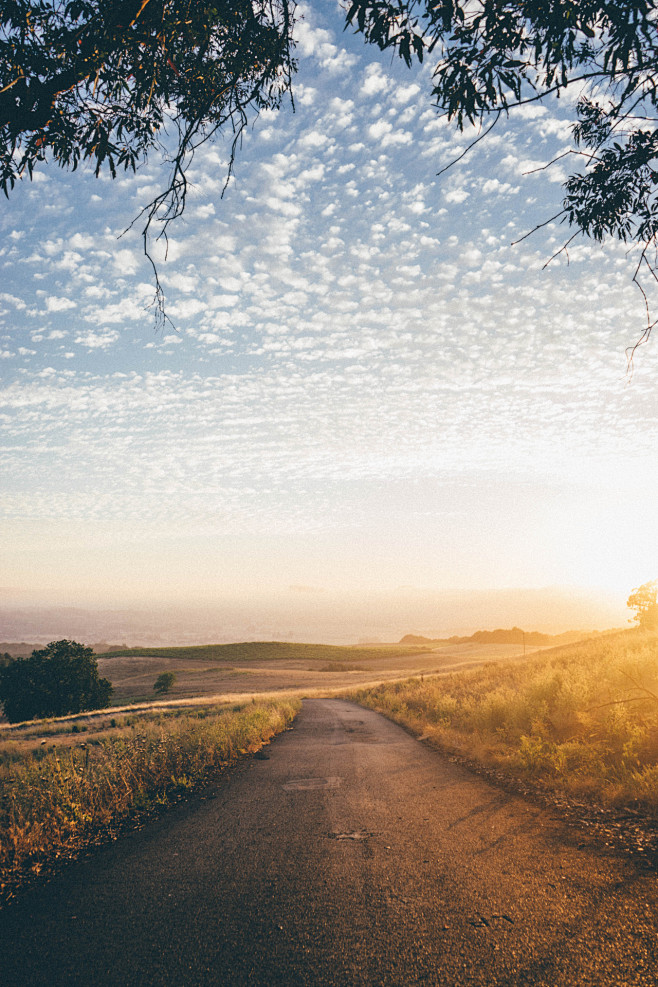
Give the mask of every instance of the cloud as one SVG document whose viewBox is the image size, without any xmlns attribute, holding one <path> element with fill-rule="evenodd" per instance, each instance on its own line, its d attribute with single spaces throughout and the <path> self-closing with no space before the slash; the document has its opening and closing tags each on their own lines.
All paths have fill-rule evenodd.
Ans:
<svg viewBox="0 0 658 987">
<path fill-rule="evenodd" d="M 189 319 L 200 314 L 206 310 L 206 303 L 200 299 L 185 299 L 174 303 L 171 307 L 171 311 L 173 319 Z"/>
<path fill-rule="evenodd" d="M 368 135 L 373 140 L 379 140 L 393 131 L 393 125 L 387 121 L 384 120 L 380 120 L 368 127 Z"/>
<path fill-rule="evenodd" d="M 76 302 L 71 299 L 63 297 L 51 296 L 46 299 L 46 308 L 48 312 L 58 312 L 70 310 L 76 308 L 77 306 Z"/>
<path fill-rule="evenodd" d="M 445 198 L 447 202 L 455 204 L 462 204 L 469 196 L 469 192 L 462 188 L 456 188 L 458 189 L 447 190 L 443 192 Z"/>
<path fill-rule="evenodd" d="M 398 145 L 408 145 L 412 143 L 413 137 L 409 131 L 395 130 L 384 135 L 382 142 L 382 147 L 392 147 Z"/>
<path fill-rule="evenodd" d="M 97 240 L 92 235 L 76 232 L 69 238 L 68 243 L 70 249 L 78 251 L 81 250 L 88 251 L 97 246 Z"/>
<path fill-rule="evenodd" d="M 94 331 L 90 330 L 86 332 L 76 335 L 75 342 L 92 350 L 98 349 L 105 350 L 118 340 L 120 334 L 115 330 L 108 330 Z"/>
<path fill-rule="evenodd" d="M 181 272 L 168 272 L 163 275 L 163 282 L 169 287 L 175 288 L 178 291 L 187 294 L 194 292 L 198 287 L 199 281 L 197 275 L 184 274 Z"/>
<path fill-rule="evenodd" d="M 495 178 L 487 179 L 482 186 L 482 194 L 489 195 L 493 194 L 500 195 L 519 192 L 520 186 L 513 187 L 508 183 L 504 183 Z"/>
<path fill-rule="evenodd" d="M 371 96 L 385 93 L 390 89 L 392 85 L 391 81 L 384 73 L 379 65 L 377 63 L 367 66 L 363 74 L 363 80 L 361 88 L 362 93 L 366 96 Z"/>
<path fill-rule="evenodd" d="M 297 47 L 302 55 L 311 57 L 313 56 L 318 57 L 326 45 L 333 49 L 332 40 L 332 36 L 329 31 L 313 26 L 306 17 L 296 26 L 295 37 Z"/>
<path fill-rule="evenodd" d="M 337 46 L 334 42 L 334 36 L 330 31 L 315 26 L 311 23 L 312 13 L 310 8 L 306 8 L 306 15 L 304 20 L 298 21 L 295 30 L 295 35 L 297 50 L 304 56 L 317 59 L 324 70 L 332 74 L 346 74 L 357 62 L 356 58 Z"/>
<path fill-rule="evenodd" d="M 420 86 L 415 83 L 410 83 L 412 84 L 398 86 L 392 94 L 393 101 L 398 104 L 404 104 L 415 98 L 420 92 Z"/>
<path fill-rule="evenodd" d="M 19 310 L 24 311 L 26 307 L 24 300 L 12 294 L 4 292 L 0 292 L 0 302 L 4 302 L 10 304 Z"/>
<path fill-rule="evenodd" d="M 117 272 L 123 276 L 136 274 L 141 265 L 142 259 L 135 249 L 129 249 L 123 248 L 112 251 L 112 261 Z"/>
<path fill-rule="evenodd" d="M 311 130 L 297 141 L 297 146 L 304 151 L 310 149 L 315 150 L 326 147 L 330 143 L 330 139 L 328 135 L 319 131 Z"/>
<path fill-rule="evenodd" d="M 213 202 L 196 207 L 194 210 L 194 216 L 199 219 L 203 220 L 215 215 L 215 207 Z"/>
</svg>

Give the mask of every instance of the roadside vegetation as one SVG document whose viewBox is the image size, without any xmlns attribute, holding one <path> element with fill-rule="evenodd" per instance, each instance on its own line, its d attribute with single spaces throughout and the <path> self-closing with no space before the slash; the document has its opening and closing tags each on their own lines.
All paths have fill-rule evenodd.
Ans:
<svg viewBox="0 0 658 987">
<path fill-rule="evenodd" d="M 234 706 L 200 708 L 114 717 L 93 725 L 84 721 L 32 723 L 4 731 L 0 740 L 0 890 L 8 890 L 23 873 L 38 873 L 47 861 L 66 856 L 117 831 L 123 824 L 179 800 L 182 796 L 214 780 L 243 753 L 254 752 L 291 724 L 300 706 L 299 700 L 254 701 Z"/>
<path fill-rule="evenodd" d="M 382 713 L 445 748 L 521 779 L 531 779 L 548 788 L 614 805 L 636 806 L 658 818 L 658 633 L 641 627 L 537 653 L 524 661 L 497 664 L 448 675 L 415 678 L 351 692 L 349 697 Z"/>
</svg>

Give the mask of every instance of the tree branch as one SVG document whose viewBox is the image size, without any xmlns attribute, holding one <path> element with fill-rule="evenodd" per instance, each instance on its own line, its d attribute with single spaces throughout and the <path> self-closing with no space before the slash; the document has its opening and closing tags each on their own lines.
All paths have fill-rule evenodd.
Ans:
<svg viewBox="0 0 658 987">
<path fill-rule="evenodd" d="M 515 246 L 524 241 L 540 229 L 548 225 L 567 212 L 564 208 L 550 218 L 543 222 L 538 224 L 532 229 L 516 240 L 511 242 L 511 246 Z"/>
<path fill-rule="evenodd" d="M 542 270 L 545 270 L 549 265 L 560 253 L 565 252 L 567 256 L 567 266 L 571 262 L 569 261 L 568 248 L 570 244 L 576 237 L 580 235 L 581 231 L 577 230 L 542 266 Z"/>
<path fill-rule="evenodd" d="M 437 177 L 439 177 L 459 162 L 483 139 L 490 133 L 500 118 L 503 110 L 499 110 L 490 126 L 469 144 L 464 151 L 450 162 L 437 173 Z"/>
<path fill-rule="evenodd" d="M 637 349 L 648 341 L 651 335 L 653 329 L 658 322 L 658 320 L 651 320 L 650 308 L 648 296 L 639 278 L 640 268 L 645 264 L 654 280 L 658 282 L 655 266 L 650 263 L 646 255 L 651 242 L 645 244 L 642 251 L 631 282 L 634 283 L 640 292 L 643 300 L 646 316 L 646 325 L 639 338 L 632 347 L 626 348 L 627 366 L 627 373 L 631 378 L 633 374 L 634 357 Z"/>
<path fill-rule="evenodd" d="M 586 152 L 570 148 L 557 156 L 545 164 L 524 172 L 523 173 L 524 176 L 531 175 L 546 170 L 563 158 L 573 154 L 573 155 L 586 157 L 591 160 L 593 155 Z"/>
</svg>

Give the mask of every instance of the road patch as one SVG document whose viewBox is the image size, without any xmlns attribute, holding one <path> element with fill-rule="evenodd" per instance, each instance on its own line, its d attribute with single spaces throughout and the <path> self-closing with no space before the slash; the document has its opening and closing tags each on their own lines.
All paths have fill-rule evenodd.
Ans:
<svg viewBox="0 0 658 987">
<path fill-rule="evenodd" d="M 322 789 L 331 789 L 339 787 L 342 781 L 341 777 L 310 777 L 312 778 L 293 779 L 287 782 L 282 786 L 285 791 L 306 791 Z"/>
</svg>

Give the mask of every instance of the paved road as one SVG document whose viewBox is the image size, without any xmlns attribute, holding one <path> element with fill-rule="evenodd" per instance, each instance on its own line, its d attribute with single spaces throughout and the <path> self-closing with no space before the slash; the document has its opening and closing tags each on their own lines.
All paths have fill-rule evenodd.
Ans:
<svg viewBox="0 0 658 987">
<path fill-rule="evenodd" d="M 246 760 L 217 790 L 215 799 L 176 808 L 155 823 L 74 864 L 48 884 L 33 888 L 0 913 L 0 982 L 6 987 L 195 985 L 284 987 L 338 985 L 551 985 L 658 985 L 657 878 L 628 862 L 584 850 L 542 810 L 491 787 L 428 749 L 379 715 L 339 700 L 307 700 L 295 726 L 268 747 L 269 760 Z"/>
</svg>

